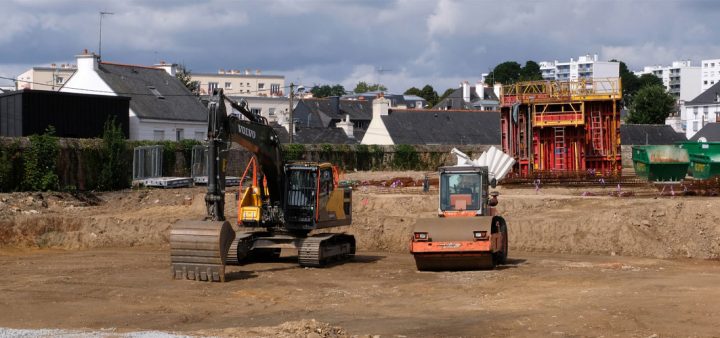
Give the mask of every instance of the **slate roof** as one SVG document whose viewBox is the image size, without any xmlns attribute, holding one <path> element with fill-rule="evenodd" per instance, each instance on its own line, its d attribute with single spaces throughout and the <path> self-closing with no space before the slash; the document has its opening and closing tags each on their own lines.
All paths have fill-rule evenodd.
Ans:
<svg viewBox="0 0 720 338">
<path fill-rule="evenodd" d="M 433 110 L 392 110 L 389 114 L 381 117 L 392 139 L 394 144 L 447 144 L 451 145 L 470 144 L 497 145 L 501 144 L 500 123 L 500 112 L 479 111 L 475 110 L 467 111 Z"/>
<path fill-rule="evenodd" d="M 624 124 L 620 126 L 621 145 L 671 145 L 679 141 L 687 141 L 684 134 L 678 133 L 668 125 Z"/>
<path fill-rule="evenodd" d="M 488 100 L 499 101 L 499 100 L 495 94 L 493 88 L 487 87 L 482 87 L 482 97 L 479 96 L 477 90 L 477 86 L 470 86 L 470 102 L 464 102 L 462 87 L 455 90 L 444 99 L 434 106 L 433 109 L 475 109 L 472 103 L 478 101 Z"/>
<path fill-rule="evenodd" d="M 697 141 L 700 137 L 704 137 L 708 142 L 720 142 L 720 123 L 708 123 L 695 134 L 694 136 L 690 138 L 690 141 Z"/>
<path fill-rule="evenodd" d="M 339 128 L 335 128 L 313 127 L 309 128 L 305 127 L 298 127 L 296 132 L 293 136 L 293 142 L 300 144 L 357 144 L 362 139 L 362 135 L 356 129 L 354 132 L 356 139 L 348 138 L 343 129 Z M 272 124 L 272 125 L 279 137 L 281 143 L 289 143 L 289 133 L 285 128 L 276 123 Z"/>
<path fill-rule="evenodd" d="M 307 127 L 335 127 L 334 123 L 338 122 L 350 114 L 350 121 L 370 121 L 372 117 L 372 107 L 371 102 L 358 100 L 339 100 L 339 109 L 336 111 L 331 99 L 316 99 L 302 99 L 295 108 L 293 112 L 293 118 L 299 120 L 300 125 Z"/>
<path fill-rule="evenodd" d="M 103 62 L 98 64 L 98 73 L 102 80 L 108 84 L 112 90 L 122 96 L 131 97 L 130 108 L 139 118 L 147 119 L 194 121 L 207 121 L 207 109 L 202 104 L 197 96 L 193 96 L 181 82 L 161 69 L 139 66 L 116 64 Z M 162 97 L 156 96 L 151 89 L 156 90 Z"/>
<path fill-rule="evenodd" d="M 701 105 L 716 104 L 720 104 L 717 99 L 717 95 L 720 94 L 720 81 L 703 92 L 691 101 L 685 103 L 686 106 L 693 105 Z"/>
</svg>

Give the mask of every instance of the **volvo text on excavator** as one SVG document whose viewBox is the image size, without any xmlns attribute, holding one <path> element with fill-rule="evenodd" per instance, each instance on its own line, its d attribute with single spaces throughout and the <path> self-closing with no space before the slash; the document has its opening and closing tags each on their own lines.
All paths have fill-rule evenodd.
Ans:
<svg viewBox="0 0 720 338">
<path fill-rule="evenodd" d="M 175 279 L 186 279 L 204 281 L 225 281 L 225 264 L 238 264 L 248 257 L 278 257 L 282 249 L 293 249 L 298 251 L 298 261 L 301 266 L 321 267 L 332 261 L 339 261 L 351 258 L 355 252 L 355 238 L 351 235 L 340 233 L 322 233 L 310 235 L 310 231 L 351 224 L 352 188 L 339 187 L 337 173 L 331 164 L 312 162 L 285 162 L 279 138 L 265 118 L 249 111 L 244 103 L 233 102 L 224 96 L 221 88 L 214 92 L 208 105 L 208 184 L 205 199 L 207 214 L 203 221 L 180 221 L 172 226 L 170 236 L 172 274 Z M 238 226 L 240 230 L 236 233 L 224 216 L 225 196 L 226 153 L 230 142 L 239 145 L 252 153 L 262 179 L 253 179 L 253 184 L 238 196 Z M 226 104 L 242 115 L 228 114 Z"/>
</svg>

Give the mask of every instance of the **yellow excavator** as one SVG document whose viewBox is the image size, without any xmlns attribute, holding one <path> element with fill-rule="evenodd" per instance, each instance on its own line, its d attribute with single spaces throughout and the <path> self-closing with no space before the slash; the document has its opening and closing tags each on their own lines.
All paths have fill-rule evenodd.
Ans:
<svg viewBox="0 0 720 338">
<path fill-rule="evenodd" d="M 208 105 L 208 183 L 205 198 L 207 213 L 204 220 L 176 222 L 171 228 L 170 239 L 172 275 L 176 279 L 217 282 L 225 282 L 225 267 L 229 264 L 239 264 L 249 257 L 278 257 L 282 249 L 297 249 L 299 265 L 307 267 L 322 267 L 331 262 L 342 261 L 352 258 L 355 253 L 355 238 L 351 235 L 340 233 L 321 233 L 310 235 L 310 231 L 352 224 L 352 188 L 339 187 L 336 172 L 331 164 L 312 162 L 288 162 L 284 160 L 279 138 L 265 118 L 248 110 L 245 102 L 238 103 L 225 98 L 222 89 L 216 89 Z M 237 234 L 224 215 L 225 197 L 226 153 L 230 143 L 236 144 L 253 153 L 257 168 L 263 179 L 253 179 L 253 183 L 238 197 L 238 229 Z M 233 113 L 228 114 L 227 105 L 233 108 Z"/>
</svg>

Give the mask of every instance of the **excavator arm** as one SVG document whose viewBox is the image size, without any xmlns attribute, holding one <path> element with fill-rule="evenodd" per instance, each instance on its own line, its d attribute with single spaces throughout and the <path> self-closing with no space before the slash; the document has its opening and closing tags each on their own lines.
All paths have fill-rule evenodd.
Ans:
<svg viewBox="0 0 720 338">
<path fill-rule="evenodd" d="M 235 237 L 235 232 L 225 218 L 224 210 L 225 198 L 226 151 L 230 142 L 240 145 L 255 155 L 267 182 L 269 204 L 268 209 L 274 211 L 268 214 L 271 222 L 283 222 L 282 204 L 284 200 L 284 166 L 282 153 L 278 136 L 263 117 L 253 114 L 245 106 L 228 100 L 220 89 L 215 91 L 208 105 L 208 186 L 205 198 L 207 213 L 204 221 L 181 221 L 174 224 L 171 229 L 170 238 L 172 271 L 175 279 L 186 279 L 206 281 L 225 281 L 225 267 L 229 249 Z M 245 117 L 227 113 L 226 102 Z"/>
<path fill-rule="evenodd" d="M 215 220 L 224 220 L 223 208 L 224 204 L 224 179 L 226 172 L 225 150 L 229 142 L 237 144 L 254 154 L 266 181 L 269 194 L 268 199 L 271 206 L 281 208 L 284 200 L 285 195 L 283 187 L 285 182 L 284 163 L 279 137 L 264 117 L 251 113 L 244 104 L 239 104 L 228 99 L 224 95 L 222 89 L 218 89 L 214 93 L 208 106 L 209 111 L 208 120 L 208 189 L 206 197 L 206 203 L 208 211 L 208 219 Z M 233 109 L 240 112 L 245 119 L 235 114 L 228 114 L 225 103 L 229 103 Z"/>
</svg>

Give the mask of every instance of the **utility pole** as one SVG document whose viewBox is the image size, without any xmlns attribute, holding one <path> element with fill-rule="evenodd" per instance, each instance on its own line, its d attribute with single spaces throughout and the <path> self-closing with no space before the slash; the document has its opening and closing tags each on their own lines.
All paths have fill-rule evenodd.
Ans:
<svg viewBox="0 0 720 338">
<path fill-rule="evenodd" d="M 293 143 L 294 126 L 293 115 L 293 105 L 294 87 L 294 83 L 291 82 L 289 89 L 290 89 L 289 96 L 289 143 Z"/>
<path fill-rule="evenodd" d="M 100 17 L 99 30 L 99 42 L 98 55 L 98 59 L 100 59 L 102 54 L 101 50 L 102 42 L 102 20 L 104 15 L 114 15 L 114 13 L 101 11 L 102 12 L 99 12 Z"/>
</svg>

